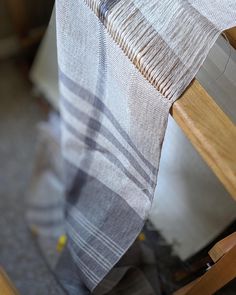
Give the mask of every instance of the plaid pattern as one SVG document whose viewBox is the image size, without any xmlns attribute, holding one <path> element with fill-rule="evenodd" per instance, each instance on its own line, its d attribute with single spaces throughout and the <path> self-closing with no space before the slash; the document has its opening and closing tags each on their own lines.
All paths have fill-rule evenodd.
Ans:
<svg viewBox="0 0 236 295">
<path fill-rule="evenodd" d="M 57 0 L 56 6 L 58 54 L 61 100 L 63 157 L 65 161 L 67 205 L 66 212 L 66 223 L 69 240 L 68 248 L 78 275 L 91 291 L 109 292 L 124 275 L 128 268 L 117 271 L 113 268 L 134 242 L 148 216 L 152 201 L 156 183 L 160 154 L 170 107 L 192 80 L 214 42 L 222 30 L 236 23 L 236 8 L 233 0 L 221 1 L 207 1 L 166 0 L 162 1 L 126 0 Z"/>
</svg>

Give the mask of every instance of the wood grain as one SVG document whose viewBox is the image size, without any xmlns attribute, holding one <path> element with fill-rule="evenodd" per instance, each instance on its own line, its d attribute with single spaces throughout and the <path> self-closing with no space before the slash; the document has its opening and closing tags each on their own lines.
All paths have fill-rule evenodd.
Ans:
<svg viewBox="0 0 236 295">
<path fill-rule="evenodd" d="M 172 116 L 190 140 L 193 145 L 222 183 L 234 199 L 236 200 L 236 127 L 203 88 L 197 80 L 194 80 L 188 88 L 183 94 L 180 99 L 175 102 L 171 110 Z"/>
<path fill-rule="evenodd" d="M 19 295 L 19 294 L 15 288 L 10 281 L 10 280 L 6 274 L 0 266 L 0 294 L 3 295 Z"/>
<path fill-rule="evenodd" d="M 215 293 L 215 292 L 219 290 L 229 282 L 235 278 L 236 278 L 236 246 L 230 250 L 200 278 L 186 288 L 186 286 L 174 293 L 174 295 L 211 295 Z"/>
<path fill-rule="evenodd" d="M 216 262 L 231 249 L 235 246 L 236 246 L 236 232 L 233 233 L 220 241 L 214 245 L 214 246 L 208 253 L 211 258 L 214 262 Z"/>
<path fill-rule="evenodd" d="M 225 33 L 227 37 L 229 40 L 229 41 L 234 48 L 236 49 L 236 27 L 229 29 L 225 31 Z"/>
<path fill-rule="evenodd" d="M 183 287 L 173 293 L 173 295 L 184 295 L 189 291 L 190 291 L 193 286 L 202 278 L 200 277 L 196 279 Z"/>
</svg>

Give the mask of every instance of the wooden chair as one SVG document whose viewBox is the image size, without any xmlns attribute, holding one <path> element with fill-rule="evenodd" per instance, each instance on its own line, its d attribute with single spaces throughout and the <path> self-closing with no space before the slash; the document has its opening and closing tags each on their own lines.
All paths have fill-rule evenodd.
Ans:
<svg viewBox="0 0 236 295">
<path fill-rule="evenodd" d="M 176 101 L 172 107 L 171 114 L 177 123 L 182 129 L 193 145 L 224 186 L 234 200 L 236 200 L 236 127 L 233 123 L 219 107 L 214 101 L 212 97 L 205 91 L 198 81 L 194 80 L 178 101 Z M 214 293 L 236 277 L 236 232 L 214 246 L 209 253 L 210 256 L 215 263 L 204 275 L 175 292 L 174 295 L 210 295 Z M 232 46 L 236 47 L 236 27 L 225 32 Z"/>
</svg>

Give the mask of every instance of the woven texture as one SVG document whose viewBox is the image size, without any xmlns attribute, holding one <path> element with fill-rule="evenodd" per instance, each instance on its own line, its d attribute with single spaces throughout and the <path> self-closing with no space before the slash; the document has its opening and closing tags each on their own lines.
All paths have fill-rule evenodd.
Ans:
<svg viewBox="0 0 236 295">
<path fill-rule="evenodd" d="M 175 0 L 152 1 L 136 0 L 132 1 L 120 0 L 85 1 L 81 0 L 57 0 L 56 5 L 58 57 L 61 99 L 63 157 L 65 161 L 65 182 L 67 195 L 66 226 L 69 239 L 68 249 L 80 278 L 90 290 L 106 293 L 114 287 L 127 271 L 127 267 L 122 267 L 119 271 L 113 268 L 134 242 L 142 227 L 149 213 L 156 185 L 160 154 L 170 107 L 192 80 L 221 31 L 236 24 L 236 7 L 232 0 L 222 1 L 197 1 Z"/>
</svg>

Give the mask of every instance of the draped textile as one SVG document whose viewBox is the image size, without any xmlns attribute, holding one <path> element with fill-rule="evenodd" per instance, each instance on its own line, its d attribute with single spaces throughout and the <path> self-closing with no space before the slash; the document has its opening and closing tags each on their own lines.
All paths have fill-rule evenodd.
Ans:
<svg viewBox="0 0 236 295">
<path fill-rule="evenodd" d="M 62 145 L 64 161 L 67 202 L 66 211 L 66 226 L 69 239 L 68 250 L 76 267 L 76 273 L 90 291 L 102 290 L 103 294 L 113 288 L 118 280 L 122 279 L 127 269 L 117 272 L 116 277 L 114 267 L 131 246 L 142 228 L 150 210 L 156 185 L 159 161 L 169 111 L 171 106 L 193 79 L 221 31 L 236 24 L 236 7 L 235 0 L 216 1 L 172 0 L 155 1 L 133 0 L 56 0 L 57 43 L 61 99 L 62 129 Z"/>
</svg>

